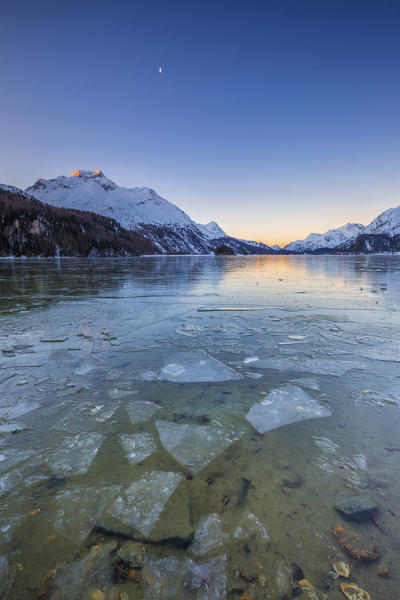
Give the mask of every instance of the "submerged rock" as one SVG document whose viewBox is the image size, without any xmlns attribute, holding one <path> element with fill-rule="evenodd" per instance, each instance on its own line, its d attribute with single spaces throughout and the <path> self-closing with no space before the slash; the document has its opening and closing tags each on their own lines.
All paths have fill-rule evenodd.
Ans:
<svg viewBox="0 0 400 600">
<path fill-rule="evenodd" d="M 348 520 L 361 522 L 371 520 L 376 514 L 378 510 L 378 506 L 371 499 L 354 496 L 350 496 L 338 501 L 335 505 L 334 508 L 344 516 Z"/>
<path fill-rule="evenodd" d="M 142 568 L 147 553 L 146 549 L 144 545 L 140 543 L 132 541 L 129 541 L 122 544 L 119 549 L 117 553 L 117 560 L 119 560 L 131 568 Z"/>
</svg>

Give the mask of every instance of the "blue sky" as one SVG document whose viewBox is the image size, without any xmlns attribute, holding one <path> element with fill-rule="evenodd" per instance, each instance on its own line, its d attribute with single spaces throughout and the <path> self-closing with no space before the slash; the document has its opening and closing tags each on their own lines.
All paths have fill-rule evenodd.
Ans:
<svg viewBox="0 0 400 600">
<path fill-rule="evenodd" d="M 368 222 L 384 209 L 400 204 L 400 35 L 400 3 L 396 1 L 342 0 L 212 1 L 140 0 L 105 2 L 16 2 L 3 6 L 0 24 L 0 181 L 25 188 L 39 177 L 49 178 L 78 169 L 99 169 L 120 185 L 150 186 L 201 222 L 215 220 L 232 235 L 279 244 L 350 221 Z"/>
</svg>

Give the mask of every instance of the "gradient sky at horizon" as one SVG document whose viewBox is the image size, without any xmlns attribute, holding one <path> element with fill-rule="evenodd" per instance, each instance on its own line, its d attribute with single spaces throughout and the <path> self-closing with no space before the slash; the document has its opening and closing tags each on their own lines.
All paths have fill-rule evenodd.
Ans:
<svg viewBox="0 0 400 600">
<path fill-rule="evenodd" d="M 0 181 L 25 188 L 39 177 L 50 178 L 79 169 L 100 169 L 119 185 L 151 187 L 200 222 L 217 221 L 230 235 L 280 244 L 353 221 L 366 224 L 386 208 L 400 204 L 400 2 L 392 0 L 293 0 L 237 1 L 145 0 L 54 3 L 40 0 L 35 3 L 17 0 L 2 7 L 0 26 Z"/>
</svg>

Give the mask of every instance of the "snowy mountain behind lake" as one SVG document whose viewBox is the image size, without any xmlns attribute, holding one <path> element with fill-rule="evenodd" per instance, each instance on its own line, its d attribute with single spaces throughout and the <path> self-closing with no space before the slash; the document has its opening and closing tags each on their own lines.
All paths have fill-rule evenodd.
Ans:
<svg viewBox="0 0 400 600">
<path fill-rule="evenodd" d="M 71 176 L 59 176 L 50 180 L 38 179 L 35 184 L 27 188 L 26 192 L 40 201 L 59 207 L 89 211 L 115 219 L 124 229 L 137 231 L 146 236 L 163 252 L 186 253 L 211 253 L 217 245 L 228 244 L 238 253 L 275 253 L 267 245 L 257 248 L 246 242 L 229 236 L 213 221 L 205 225 L 197 224 L 183 211 L 157 194 L 154 190 L 146 187 L 137 187 L 127 188 L 119 186 L 107 177 L 99 170 L 90 171 L 77 169 Z"/>
<path fill-rule="evenodd" d="M 338 228 L 329 230 L 323 234 L 311 233 L 303 240 L 299 240 L 292 242 L 285 246 L 285 250 L 292 252 L 302 253 L 307 252 L 312 252 L 325 249 L 333 249 L 362 233 L 365 228 L 363 225 L 356 223 L 348 223 Z"/>
</svg>

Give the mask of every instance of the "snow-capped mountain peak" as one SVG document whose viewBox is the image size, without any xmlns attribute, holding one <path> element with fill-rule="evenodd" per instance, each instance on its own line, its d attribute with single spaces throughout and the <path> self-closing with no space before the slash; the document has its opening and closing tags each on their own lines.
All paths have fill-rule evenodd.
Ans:
<svg viewBox="0 0 400 600">
<path fill-rule="evenodd" d="M 400 234 L 400 206 L 396 206 L 398 207 L 388 209 L 376 217 L 365 229 L 365 233 L 380 234 L 385 234 L 391 237 Z"/>
<path fill-rule="evenodd" d="M 361 224 L 357 223 L 348 223 L 336 229 L 331 229 L 322 234 L 314 233 L 309 234 L 304 240 L 299 240 L 289 243 L 285 248 L 286 251 L 299 252 L 310 252 L 322 249 L 332 249 L 353 238 L 362 233 L 366 227 Z"/>
<path fill-rule="evenodd" d="M 207 224 L 203 225 L 204 224 L 197 224 L 197 226 L 203 234 L 207 239 L 216 239 L 225 237 L 229 237 L 221 228 L 215 221 L 212 221 Z"/>
<path fill-rule="evenodd" d="M 135 188 L 127 188 L 119 186 L 107 177 L 99 170 L 90 171 L 80 169 L 75 171 L 68 178 L 62 175 L 50 180 L 38 179 L 35 184 L 25 190 L 30 194 L 40 200 L 59 207 L 70 208 L 95 212 L 116 219 L 125 229 L 134 229 L 142 225 L 161 225 L 196 226 L 189 216 L 177 207 L 158 195 L 154 190 L 145 187 Z"/>
</svg>

